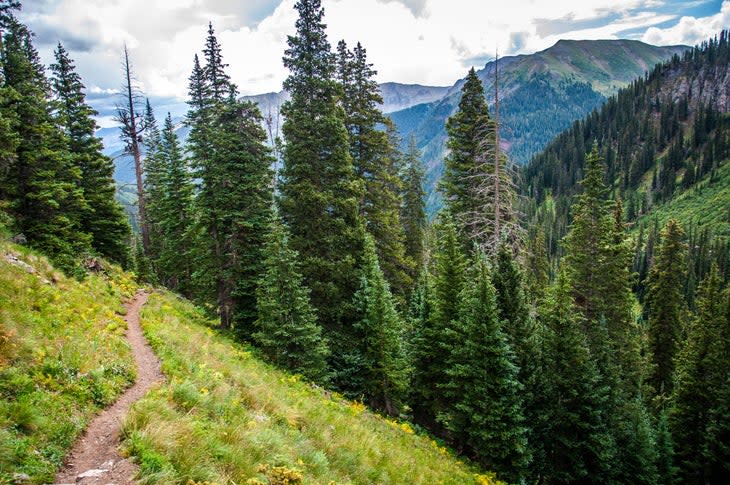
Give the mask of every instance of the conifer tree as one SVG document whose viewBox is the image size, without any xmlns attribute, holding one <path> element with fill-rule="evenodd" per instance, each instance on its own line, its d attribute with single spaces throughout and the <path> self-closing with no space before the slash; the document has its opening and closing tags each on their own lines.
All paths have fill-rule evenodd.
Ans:
<svg viewBox="0 0 730 485">
<path fill-rule="evenodd" d="M 608 464 L 611 459 L 612 439 L 607 422 L 608 397 L 606 388 L 602 386 L 598 369 L 592 358 L 587 341 L 581 329 L 580 315 L 573 303 L 571 295 L 572 289 L 565 274 L 561 271 L 555 286 L 550 288 L 539 310 L 539 317 L 542 328 L 542 373 L 546 378 L 542 381 L 540 401 L 543 407 L 539 421 L 533 424 L 536 430 L 533 434 L 539 442 L 544 462 L 534 472 L 536 478 L 549 483 L 606 482 L 609 478 Z"/>
<path fill-rule="evenodd" d="M 728 380 L 730 373 L 730 314 L 728 310 L 730 291 L 722 292 L 722 282 L 717 266 L 713 265 L 710 272 L 701 283 L 697 293 L 697 315 L 689 326 L 686 341 L 678 356 L 676 384 L 669 424 L 676 439 L 676 463 L 679 467 L 679 477 L 681 481 L 695 483 L 713 483 L 716 477 L 727 476 L 728 452 L 727 415 L 720 417 L 727 408 Z"/>
<path fill-rule="evenodd" d="M 275 215 L 271 223 L 262 255 L 264 259 L 264 272 L 257 290 L 257 317 L 253 339 L 269 360 L 294 372 L 302 374 L 313 380 L 320 381 L 325 380 L 327 371 L 326 358 L 328 350 L 309 299 L 309 291 L 304 284 L 302 275 L 299 271 L 298 254 L 289 247 L 289 237 L 286 229 L 279 217 Z"/>
<path fill-rule="evenodd" d="M 256 318 L 255 289 L 262 270 L 261 249 L 263 239 L 269 219 L 272 193 L 271 154 L 266 145 L 266 133 L 261 126 L 262 116 L 255 104 L 237 100 L 237 91 L 225 71 L 220 46 L 210 25 L 204 51 L 205 64 L 202 68 L 197 59 L 190 80 L 190 110 L 187 121 L 191 128 L 191 161 L 200 185 L 196 201 L 196 221 L 195 282 L 205 299 L 212 299 L 219 312 L 222 327 L 235 329 L 243 337 L 250 337 L 253 323 Z"/>
<path fill-rule="evenodd" d="M 349 133 L 350 152 L 356 173 L 364 183 L 364 191 L 360 206 L 360 212 L 368 231 L 374 238 L 381 267 L 395 294 L 404 299 L 412 283 L 412 277 L 404 269 L 408 267 L 405 260 L 404 235 L 400 220 L 401 190 L 398 169 L 400 153 L 397 148 L 398 140 L 389 138 L 389 133 L 379 128 L 384 124 L 395 131 L 391 121 L 384 116 L 378 107 L 383 101 L 380 89 L 374 77 L 377 73 L 368 62 L 365 48 L 358 42 L 351 52 L 344 41 L 339 41 L 337 48 L 337 78 L 342 86 L 343 92 L 342 102 L 345 113 L 345 124 Z"/>
<path fill-rule="evenodd" d="M 549 283 L 550 277 L 550 263 L 547 250 L 545 232 L 542 227 L 538 227 L 535 232 L 534 236 L 528 238 L 527 245 L 525 249 L 526 285 L 528 293 L 533 300 L 540 300 L 544 295 Z"/>
<path fill-rule="evenodd" d="M 163 241 L 163 237 L 161 225 L 162 213 L 162 206 L 164 198 L 164 189 L 163 176 L 165 165 L 161 152 L 161 133 L 149 100 L 147 98 L 144 112 L 143 123 L 145 127 L 145 133 L 143 139 L 143 145 L 145 154 L 144 161 L 144 191 L 146 206 L 146 212 L 150 241 L 150 259 L 156 263 L 159 258 Z"/>
<path fill-rule="evenodd" d="M 364 395 L 372 407 L 382 410 L 391 415 L 398 415 L 406 391 L 408 371 L 405 359 L 402 330 L 404 325 L 397 311 L 388 283 L 380 267 L 373 238 L 368 233 L 365 240 L 362 274 L 359 288 L 353 299 L 358 318 L 354 326 L 357 332 L 359 349 L 362 357 L 364 375 L 362 379 Z"/>
<path fill-rule="evenodd" d="M 113 261 L 124 263 L 128 262 L 129 250 L 126 242 L 129 238 L 129 225 L 120 204 L 114 199 L 115 191 L 113 176 L 114 167 L 111 159 L 102 154 L 103 147 L 100 139 L 95 136 L 96 124 L 93 118 L 97 113 L 86 103 L 84 87 L 72 61 L 63 46 L 59 43 L 55 52 L 55 63 L 50 66 L 52 73 L 52 87 L 56 97 L 55 107 L 56 121 L 65 133 L 72 164 L 80 170 L 80 178 L 78 184 L 82 191 L 85 203 L 80 215 L 80 230 L 91 235 L 91 247 L 101 255 Z"/>
<path fill-rule="evenodd" d="M 651 383 L 658 394 L 671 395 L 674 372 L 674 363 L 681 336 L 681 323 L 684 308 L 683 287 L 686 270 L 686 245 L 683 241 L 685 234 L 675 219 L 671 219 L 662 231 L 661 244 L 649 273 L 647 281 L 648 290 L 646 300 L 649 313 L 649 343 L 653 366 Z"/>
<path fill-rule="evenodd" d="M 363 185 L 357 178 L 353 167 L 343 109 L 337 104 L 342 89 L 334 79 L 335 65 L 323 22 L 324 13 L 319 0 L 300 0 L 294 5 L 299 14 L 295 35 L 289 37 L 284 63 L 291 73 L 283 85 L 292 98 L 281 107 L 285 121 L 282 128 L 285 141 L 283 153 L 284 164 L 279 185 L 281 215 L 291 230 L 291 245 L 300 255 L 303 275 L 312 292 L 311 298 L 327 337 L 333 340 L 351 337 L 353 320 L 352 297 L 358 285 L 357 267 L 362 255 L 363 225 L 358 214 L 359 203 L 363 195 Z M 333 366 L 344 367 L 339 354 L 333 353 Z"/>
<path fill-rule="evenodd" d="M 518 369 L 513 362 L 514 356 L 509 346 L 507 336 L 502 332 L 497 304 L 486 261 L 478 251 L 469 273 L 469 284 L 465 285 L 460 296 L 459 315 L 453 327 L 455 345 L 446 358 L 446 373 L 449 379 L 442 387 L 448 402 L 447 408 L 440 416 L 446 427 L 455 434 L 456 439 L 463 442 L 479 462 L 487 468 L 496 472 L 498 477 L 516 483 L 523 480 L 529 458 L 521 399 L 522 386 L 518 383 Z"/>
<path fill-rule="evenodd" d="M 194 217 L 193 210 L 193 195 L 194 189 L 191 175 L 170 114 L 168 112 L 161 135 L 159 155 L 162 162 L 161 180 L 163 192 L 160 202 L 160 217 L 159 221 L 163 242 L 159 255 L 158 267 L 163 281 L 167 286 L 187 296 L 192 295 L 191 278 L 193 273 L 190 255 L 193 250 L 194 241 L 191 232 L 191 225 Z"/>
<path fill-rule="evenodd" d="M 429 310 L 420 321 L 418 337 L 414 343 L 413 354 L 414 364 L 413 393 L 416 397 L 412 404 L 414 413 L 421 423 L 437 431 L 439 426 L 435 419 L 445 408 L 446 402 L 440 388 L 450 380 L 444 369 L 444 360 L 458 343 L 454 340 L 453 325 L 458 316 L 459 306 L 459 296 L 464 285 L 465 258 L 463 254 L 454 222 L 448 212 L 442 212 L 435 229 L 437 240 L 433 258 L 433 283 L 422 289 L 427 291 Z"/>
<path fill-rule="evenodd" d="M 402 197 L 401 221 L 404 229 L 405 239 L 405 254 L 411 261 L 416 273 L 420 272 L 424 263 L 424 241 L 427 222 L 425 207 L 425 192 L 423 186 L 424 172 L 420 159 L 421 155 L 416 143 L 415 135 L 411 135 L 408 148 L 404 154 L 403 163 L 402 184 L 403 190 Z"/>
<path fill-rule="evenodd" d="M 521 396 L 524 416 L 527 423 L 537 420 L 540 411 L 537 407 L 536 389 L 539 380 L 544 378 L 539 370 L 539 342 L 535 320 L 531 317 L 524 289 L 524 279 L 522 271 L 514 257 L 510 245 L 502 244 L 495 256 L 496 262 L 492 278 L 495 289 L 497 308 L 502 330 L 505 335 L 514 355 L 514 362 L 518 369 L 517 378 L 522 387 Z M 528 451 L 532 445 L 531 433 L 532 429 L 527 427 Z"/>
<path fill-rule="evenodd" d="M 11 202 L 11 212 L 15 217 L 17 229 L 24 234 L 30 244 L 50 255 L 58 266 L 72 272 L 77 267 L 76 258 L 91 251 L 91 236 L 81 230 L 81 215 L 87 206 L 80 184 L 81 171 L 73 162 L 67 150 L 67 138 L 58 128 L 52 116 L 49 100 L 50 88 L 37 52 L 32 43 L 32 35 L 26 27 L 6 12 L 5 27 L 0 61 L 5 89 L 5 103 L 0 109 L 3 113 L 2 118 L 9 122 L 11 131 L 17 133 L 15 152 L 8 162 L 2 196 Z"/>
<path fill-rule="evenodd" d="M 449 153 L 444 161 L 445 169 L 440 186 L 445 196 L 445 200 L 461 230 L 462 243 L 468 251 L 472 249 L 465 227 L 470 217 L 479 210 L 472 196 L 473 182 L 471 178 L 476 168 L 481 144 L 489 129 L 490 118 L 482 84 L 473 68 L 467 74 L 461 90 L 461 99 L 456 113 L 447 120 L 446 129 L 448 136 L 447 146 Z"/>
</svg>

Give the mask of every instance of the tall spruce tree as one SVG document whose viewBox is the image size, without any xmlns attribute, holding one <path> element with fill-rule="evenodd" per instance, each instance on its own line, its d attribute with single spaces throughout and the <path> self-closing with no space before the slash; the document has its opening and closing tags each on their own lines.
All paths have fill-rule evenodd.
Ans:
<svg viewBox="0 0 730 485">
<path fill-rule="evenodd" d="M 532 423 L 534 430 L 532 436 L 536 442 L 533 447 L 541 449 L 540 459 L 533 464 L 533 479 L 550 483 L 575 483 L 586 482 L 603 483 L 609 481 L 609 465 L 612 455 L 612 439 L 607 418 L 609 402 L 608 391 L 602 384 L 598 368 L 592 358 L 588 343 L 581 329 L 581 315 L 573 304 L 572 289 L 565 274 L 561 272 L 554 287 L 550 288 L 539 310 L 539 319 L 542 326 L 542 349 L 541 370 L 545 378 L 541 383 L 540 404 L 542 408 L 538 421 Z"/>
<path fill-rule="evenodd" d="M 193 270 L 190 257 L 194 243 L 191 227 L 194 217 L 193 211 L 194 189 L 191 173 L 169 112 L 168 112 L 161 135 L 159 153 L 162 166 L 161 176 L 162 196 L 159 202 L 159 224 L 163 242 L 159 253 L 158 266 L 161 279 L 168 287 L 188 296 L 192 296 L 192 276 Z"/>
<path fill-rule="evenodd" d="M 439 416 L 443 423 L 480 463 L 487 468 L 496 472 L 498 477 L 516 483 L 521 482 L 524 478 L 529 458 L 521 395 L 522 387 L 518 381 L 518 369 L 513 362 L 514 356 L 508 342 L 508 337 L 502 332 L 495 293 L 484 256 L 477 252 L 469 272 L 469 284 L 465 285 L 460 296 L 459 316 L 452 327 L 454 345 L 445 359 L 447 380 L 441 387 L 448 402 L 447 407 Z"/>
<path fill-rule="evenodd" d="M 670 412 L 670 427 L 676 439 L 676 463 L 679 467 L 679 478 L 683 483 L 720 483 L 728 470 L 728 450 L 727 415 L 721 415 L 727 409 L 728 379 L 730 372 L 730 314 L 728 310 L 730 291 L 722 292 L 722 282 L 717 266 L 713 265 L 710 272 L 701 283 L 697 293 L 697 315 L 689 325 L 686 341 L 677 358 L 677 375 L 672 408 Z"/>
<path fill-rule="evenodd" d="M 253 339 L 269 360 L 290 370 L 320 382 L 326 379 L 327 371 L 326 359 L 328 350 L 309 299 L 309 291 L 304 284 L 299 268 L 297 253 L 289 247 L 289 235 L 279 216 L 275 215 L 272 220 L 263 253 L 265 269 L 257 290 L 257 308 L 258 312 Z"/>
<path fill-rule="evenodd" d="M 360 204 L 360 212 L 368 231 L 374 238 L 381 267 L 395 294 L 404 299 L 412 283 L 412 276 L 405 271 L 408 266 L 405 260 L 404 235 L 400 220 L 400 180 L 398 172 L 399 156 L 396 139 L 392 146 L 387 132 L 381 129 L 381 125 L 392 126 L 392 122 L 383 115 L 379 107 L 383 101 L 380 89 L 374 77 L 377 73 L 368 61 L 365 48 L 358 42 L 351 52 L 344 41 L 339 41 L 337 48 L 337 67 L 336 76 L 343 89 L 342 103 L 345 113 L 345 124 L 349 134 L 350 152 L 356 173 L 363 180 L 365 189 Z"/>
<path fill-rule="evenodd" d="M 413 353 L 414 369 L 412 390 L 415 397 L 412 403 L 414 414 L 419 422 L 435 431 L 440 430 L 436 417 L 445 410 L 446 402 L 441 389 L 449 380 L 443 362 L 458 343 L 454 340 L 453 325 L 458 316 L 460 293 L 465 284 L 464 275 L 466 263 L 459 241 L 455 223 L 447 211 L 441 213 L 435 229 L 437 239 L 433 259 L 433 281 L 424 281 L 429 285 L 423 288 L 428 298 L 423 304 L 428 305 L 429 311 L 424 313 L 420 322 L 417 338 L 414 342 Z"/>
<path fill-rule="evenodd" d="M 271 155 L 265 144 L 267 135 L 261 125 L 262 115 L 254 103 L 237 100 L 237 91 L 226 73 L 220 47 L 211 24 L 208 30 L 204 51 L 205 65 L 201 67 L 197 57 L 190 80 L 190 110 L 187 121 L 191 128 L 191 163 L 200 182 L 195 209 L 197 216 L 195 232 L 197 241 L 194 260 L 197 267 L 194 275 L 197 288 L 204 298 L 214 301 L 219 313 L 222 327 L 234 329 L 244 338 L 250 337 L 256 317 L 255 289 L 263 269 L 261 254 L 262 244 L 270 216 L 272 192 Z"/>
<path fill-rule="evenodd" d="M 468 72 L 461 90 L 461 98 L 456 113 L 447 120 L 446 127 L 448 138 L 446 145 L 449 151 L 444 161 L 445 169 L 440 188 L 444 194 L 446 203 L 458 224 L 461 240 L 466 250 L 471 251 L 473 247 L 469 222 L 475 214 L 482 211 L 473 197 L 474 177 L 483 141 L 487 135 L 491 122 L 482 84 L 473 68 Z"/>
<path fill-rule="evenodd" d="M 402 173 L 402 198 L 401 221 L 404 229 L 405 239 L 404 245 L 406 257 L 410 258 L 415 275 L 421 273 L 424 263 L 424 241 L 427 222 L 427 217 L 425 207 L 425 191 L 423 186 L 424 172 L 420 159 L 421 155 L 416 143 L 415 135 L 411 135 L 408 147 L 404 154 Z"/>
<path fill-rule="evenodd" d="M 51 113 L 50 88 L 29 30 L 6 11 L 0 62 L 5 91 L 4 104 L 0 109 L 11 131 L 17 134 L 15 149 L 7 164 L 2 197 L 11 201 L 10 209 L 16 220 L 16 229 L 24 234 L 30 244 L 42 250 L 52 257 L 57 265 L 67 271 L 72 271 L 77 267 L 76 258 L 91 251 L 91 235 L 82 230 L 81 217 L 88 207 L 80 184 L 81 170 L 73 162 L 66 137 L 59 129 Z"/>
<path fill-rule="evenodd" d="M 114 166 L 111 159 L 102 154 L 103 147 L 101 140 L 95 136 L 96 124 L 93 118 L 97 113 L 86 103 L 83 85 L 73 63 L 64 47 L 59 43 L 54 53 L 56 62 L 50 65 L 52 76 L 52 87 L 56 98 L 55 107 L 56 121 L 65 133 L 72 164 L 80 170 L 80 178 L 78 184 L 83 193 L 85 204 L 80 214 L 80 230 L 91 235 L 91 245 L 94 250 L 106 258 L 121 263 L 127 263 L 129 259 L 129 249 L 127 244 L 130 230 L 126 217 L 120 205 L 115 199 L 115 187 L 113 177 Z"/>
<path fill-rule="evenodd" d="M 343 90 L 334 78 L 335 63 L 325 31 L 324 13 L 319 0 L 299 0 L 295 6 L 299 16 L 296 25 L 296 35 L 289 36 L 283 64 L 291 71 L 283 86 L 292 98 L 281 107 L 285 120 L 282 129 L 285 142 L 283 153 L 284 163 L 278 188 L 281 214 L 291 231 L 291 247 L 300 253 L 302 274 L 311 290 L 311 298 L 327 337 L 333 340 L 345 339 L 337 351 L 351 347 L 353 316 L 352 299 L 358 284 L 357 268 L 362 255 L 364 228 L 358 213 L 359 203 L 363 195 L 363 186 L 356 176 L 352 161 L 344 112 L 338 101 Z M 347 367 L 338 351 L 332 355 L 333 365 L 338 368 Z"/>
<path fill-rule="evenodd" d="M 355 326 L 361 360 L 363 364 L 363 394 L 372 407 L 382 410 L 391 415 L 398 415 L 405 396 L 408 372 L 404 351 L 403 332 L 404 324 L 397 310 L 387 281 L 378 261 L 377 251 L 373 237 L 368 234 L 365 241 L 362 273 L 359 288 L 354 297 L 354 303 L 358 317 Z"/>
<path fill-rule="evenodd" d="M 670 395 L 672 390 L 674 375 L 674 364 L 681 337 L 682 320 L 686 306 L 683 296 L 683 283 L 686 276 L 686 260 L 687 248 L 684 242 L 685 233 L 676 220 L 671 219 L 662 231 L 661 244 L 649 273 L 647 281 L 648 290 L 645 301 L 649 312 L 649 345 L 653 367 L 652 371 L 651 382 L 657 394 Z"/>
</svg>

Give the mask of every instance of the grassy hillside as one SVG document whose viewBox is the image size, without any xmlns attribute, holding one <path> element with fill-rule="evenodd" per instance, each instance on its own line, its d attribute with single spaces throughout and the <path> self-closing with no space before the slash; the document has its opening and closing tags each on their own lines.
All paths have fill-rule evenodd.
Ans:
<svg viewBox="0 0 730 485">
<path fill-rule="evenodd" d="M 719 167 L 715 176 L 708 175 L 689 189 L 665 203 L 657 206 L 645 215 L 638 219 L 636 227 L 642 222 L 658 219 L 661 228 L 671 218 L 676 219 L 685 227 L 692 225 L 702 227 L 709 227 L 714 235 L 730 237 L 730 163 L 726 162 Z"/>
<path fill-rule="evenodd" d="M 149 340 L 162 361 L 169 383 L 136 404 L 124 427 L 125 445 L 130 453 L 139 457 L 143 483 L 184 483 L 189 480 L 196 483 L 305 484 L 451 484 L 492 483 L 490 476 L 478 474 L 429 437 L 419 435 L 407 424 L 384 419 L 371 413 L 360 403 L 347 401 L 320 388 L 314 387 L 259 361 L 251 351 L 218 334 L 195 307 L 169 294 L 153 294 L 142 313 L 142 324 Z"/>
<path fill-rule="evenodd" d="M 129 276 L 111 268 L 104 274 L 91 275 L 81 282 L 67 278 L 50 266 L 46 259 L 24 248 L 0 241 L 0 484 L 10 483 L 14 474 L 26 474 L 30 479 L 29 483 L 52 483 L 56 470 L 61 464 L 66 453 L 92 416 L 101 408 L 111 403 L 134 379 L 134 367 L 130 349 L 124 337 L 125 323 L 121 317 L 123 299 L 131 295 L 135 288 Z"/>
</svg>

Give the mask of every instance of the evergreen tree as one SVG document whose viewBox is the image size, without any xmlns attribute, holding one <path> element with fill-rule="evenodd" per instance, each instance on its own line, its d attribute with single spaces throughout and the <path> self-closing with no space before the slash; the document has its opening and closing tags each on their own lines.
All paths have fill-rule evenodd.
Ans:
<svg viewBox="0 0 730 485">
<path fill-rule="evenodd" d="M 405 255 L 411 260 L 416 272 L 420 272 L 424 262 L 424 242 L 427 219 L 425 208 L 425 192 L 423 187 L 424 171 L 421 165 L 420 152 L 416 144 L 415 135 L 411 135 L 408 148 L 404 155 L 403 163 L 402 184 L 403 189 L 402 198 L 401 221 L 404 229 L 405 239 Z"/>
<path fill-rule="evenodd" d="M 364 375 L 362 379 L 364 395 L 372 407 L 383 410 L 390 415 L 398 415 L 406 391 L 408 371 L 406 364 L 402 337 L 403 323 L 398 313 L 386 279 L 380 267 L 373 238 L 368 234 L 365 240 L 363 266 L 360 287 L 354 297 L 355 307 L 359 318 L 355 324 L 362 358 Z"/>
<path fill-rule="evenodd" d="M 150 241 L 150 249 L 149 253 L 150 259 L 156 263 L 160 256 L 163 237 L 161 225 L 162 213 L 162 206 L 165 194 L 163 179 L 164 175 L 165 165 L 161 152 L 161 134 L 151 104 L 147 98 L 144 112 L 143 123 L 145 127 L 145 134 L 143 138 L 143 143 L 145 155 L 144 162 L 144 187 L 146 206 L 146 212 Z"/>
<path fill-rule="evenodd" d="M 550 276 L 550 263 L 546 243 L 545 232 L 542 227 L 538 227 L 533 237 L 528 238 L 527 247 L 525 248 L 526 284 L 530 297 L 534 300 L 541 300 L 549 284 Z"/>
<path fill-rule="evenodd" d="M 449 380 L 444 367 L 444 362 L 458 342 L 454 341 L 453 322 L 458 318 L 459 296 L 464 285 L 464 272 L 466 264 L 453 220 L 448 212 L 441 212 L 436 229 L 437 242 L 433 259 L 433 283 L 427 280 L 423 283 L 429 285 L 422 288 L 428 298 L 422 303 L 427 306 L 419 325 L 418 336 L 413 348 L 414 374 L 412 389 L 415 397 L 412 405 L 416 418 L 424 425 L 438 432 L 436 417 L 445 410 L 446 402 L 441 389 Z"/>
<path fill-rule="evenodd" d="M 651 383 L 658 394 L 671 394 L 674 371 L 674 362 L 681 335 L 681 322 L 685 305 L 683 297 L 683 284 L 686 274 L 686 246 L 684 242 L 685 233 L 676 221 L 671 219 L 662 231 L 661 244 L 647 279 L 648 292 L 645 300 L 649 311 L 649 346 L 651 353 L 653 368 Z"/>
<path fill-rule="evenodd" d="M 269 360 L 294 372 L 302 374 L 316 381 L 325 380 L 327 372 L 326 359 L 328 350 L 316 320 L 316 316 L 309 300 L 309 290 L 304 286 L 303 277 L 299 271 L 298 254 L 289 247 L 289 238 L 286 228 L 276 214 L 271 223 L 263 253 L 265 270 L 256 293 L 258 314 L 252 338 Z"/>
<path fill-rule="evenodd" d="M 80 185 L 81 171 L 73 162 L 65 135 L 59 130 L 52 116 L 49 99 L 50 88 L 37 52 L 32 43 L 32 35 L 26 27 L 6 12 L 5 27 L 0 61 L 5 90 L 4 104 L 0 109 L 12 132 L 17 133 L 15 152 L 8 162 L 1 196 L 10 201 L 17 228 L 26 237 L 30 244 L 50 255 L 58 266 L 67 271 L 72 271 L 77 267 L 76 258 L 91 251 L 91 235 L 82 231 L 81 216 L 88 208 Z"/>
<path fill-rule="evenodd" d="M 441 386 L 449 403 L 446 409 L 439 417 L 448 429 L 453 432 L 458 442 L 462 440 L 472 455 L 485 467 L 496 472 L 498 477 L 514 482 L 520 482 L 524 477 L 529 457 L 520 395 L 522 388 L 518 381 L 518 369 L 513 362 L 514 357 L 508 343 L 508 339 L 501 329 L 495 294 L 485 259 L 478 252 L 469 274 L 470 284 L 465 286 L 460 297 L 459 315 L 452 329 L 455 344 L 446 358 L 446 373 L 449 380 Z"/>
<path fill-rule="evenodd" d="M 496 263 L 492 278 L 496 293 L 497 308 L 503 331 L 514 354 L 514 362 L 518 369 L 517 378 L 522 387 L 521 396 L 523 407 L 523 413 L 526 423 L 531 423 L 538 419 L 541 411 L 537 407 L 536 389 L 539 385 L 538 381 L 544 378 L 539 369 L 540 353 L 536 324 L 535 320 L 531 317 L 524 289 L 523 274 L 513 255 L 510 247 L 506 244 L 502 244 L 496 255 Z M 529 451 L 534 440 L 530 438 L 533 430 L 528 426 L 527 433 Z"/>
<path fill-rule="evenodd" d="M 674 463 L 674 446 L 666 411 L 662 410 L 659 415 L 657 424 L 656 439 L 657 461 L 657 482 L 661 484 L 671 485 L 676 482 L 677 469 Z"/>
<path fill-rule="evenodd" d="M 350 152 L 356 173 L 364 182 L 365 189 L 360 205 L 360 212 L 368 231 L 374 238 L 381 267 L 395 294 L 404 299 L 411 285 L 412 277 L 404 270 L 408 266 L 405 260 L 404 235 L 400 220 L 400 179 L 398 175 L 399 154 L 396 140 L 391 144 L 388 133 L 379 128 L 383 125 L 390 126 L 394 130 L 392 122 L 383 115 L 379 108 L 383 101 L 378 84 L 373 78 L 377 73 L 367 61 L 366 51 L 358 42 L 351 53 L 343 40 L 337 46 L 337 77 L 343 88 L 342 102 L 345 113 L 345 124 L 349 134 Z"/>
<path fill-rule="evenodd" d="M 201 183 L 196 199 L 197 227 L 193 229 L 197 239 L 194 258 L 197 267 L 194 276 L 196 286 L 203 299 L 214 300 L 219 313 L 222 327 L 235 329 L 242 337 L 250 337 L 253 323 L 256 318 L 255 289 L 262 270 L 261 246 L 269 219 L 272 193 L 271 154 L 266 145 L 266 133 L 261 126 L 262 116 L 255 104 L 237 100 L 237 90 L 226 75 L 220 46 L 210 25 L 204 53 L 206 64 L 202 68 L 197 59 L 190 80 L 190 110 L 187 121 L 191 128 L 191 162 Z"/>
<path fill-rule="evenodd" d="M 163 241 L 158 264 L 161 279 L 169 287 L 185 295 L 192 295 L 191 280 L 193 271 L 190 256 L 194 243 L 190 228 L 193 218 L 193 195 L 194 189 L 191 175 L 174 127 L 170 113 L 168 113 L 161 133 L 159 154 L 162 165 L 161 181 L 163 192 L 160 201 L 159 223 Z"/>
<path fill-rule="evenodd" d="M 580 315 L 572 301 L 571 288 L 565 274 L 561 272 L 555 286 L 551 288 L 539 310 L 539 318 L 542 325 L 542 373 L 544 377 L 540 402 L 543 410 L 534 426 L 537 428 L 534 434 L 543 450 L 544 464 L 536 469 L 535 476 L 546 483 L 574 483 L 587 482 L 600 483 L 608 481 L 609 463 L 611 459 L 612 440 L 606 419 L 608 403 L 607 390 L 602 384 L 598 369 L 592 358 L 586 338 L 581 330 Z"/>
<path fill-rule="evenodd" d="M 292 98 L 281 107 L 285 121 L 282 128 L 285 141 L 283 154 L 284 162 L 279 186 L 281 214 L 291 231 L 291 247 L 300 253 L 303 275 L 312 292 L 310 297 L 329 340 L 351 339 L 353 318 L 352 297 L 358 285 L 357 267 L 362 255 L 363 225 L 357 211 L 364 191 L 353 167 L 343 109 L 338 104 L 342 89 L 334 79 L 335 66 L 323 21 L 324 12 L 319 0 L 300 0 L 294 5 L 299 14 L 295 36 L 289 36 L 283 64 L 291 71 L 283 86 Z M 333 353 L 333 364 L 340 372 L 348 365 L 342 361 L 343 356 Z M 349 346 L 344 342 L 337 350 L 344 350 Z"/>
<path fill-rule="evenodd" d="M 85 204 L 80 215 L 80 230 L 91 235 L 91 245 L 94 250 L 106 258 L 121 263 L 128 263 L 129 249 L 126 243 L 129 237 L 130 228 L 125 215 L 119 203 L 114 199 L 115 191 L 113 176 L 114 166 L 111 159 L 102 154 L 103 147 L 100 139 L 95 136 L 96 124 L 93 118 L 97 113 L 86 103 L 83 85 L 73 63 L 64 47 L 59 43 L 55 52 L 55 63 L 51 65 L 53 90 L 56 96 L 56 121 L 65 133 L 72 164 L 80 170 L 80 178 L 78 184 L 83 193 Z"/>
<path fill-rule="evenodd" d="M 449 153 L 444 162 L 444 174 L 439 186 L 444 194 L 446 203 L 458 224 L 462 243 L 467 251 L 472 249 L 470 221 L 481 209 L 474 198 L 474 176 L 478 166 L 478 158 L 483 149 L 482 143 L 487 135 L 491 122 L 482 84 L 473 67 L 467 75 L 461 90 L 461 98 L 456 113 L 447 120 L 446 127 L 448 138 L 446 145 Z"/>
<path fill-rule="evenodd" d="M 673 408 L 670 414 L 670 425 L 676 440 L 676 462 L 680 469 L 679 476 L 681 481 L 689 483 L 713 483 L 720 477 L 727 476 L 728 450 L 727 415 L 721 415 L 727 409 L 728 379 L 730 372 L 730 314 L 728 310 L 730 291 L 722 292 L 722 280 L 715 264 L 700 285 L 697 296 L 697 315 L 689 326 L 685 343 L 677 358 L 677 373 Z"/>
</svg>

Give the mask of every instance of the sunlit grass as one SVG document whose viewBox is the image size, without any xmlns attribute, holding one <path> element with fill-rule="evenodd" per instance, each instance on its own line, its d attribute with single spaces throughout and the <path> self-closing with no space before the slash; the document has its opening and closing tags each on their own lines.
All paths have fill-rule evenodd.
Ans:
<svg viewBox="0 0 730 485">
<path fill-rule="evenodd" d="M 126 449 L 140 460 L 143 483 L 248 483 L 365 484 L 453 484 L 492 483 L 490 476 L 482 475 L 453 456 L 451 452 L 427 436 L 418 436 L 409 424 L 387 420 L 370 412 L 361 403 L 348 401 L 261 362 L 252 352 L 212 330 L 203 315 L 190 304 L 168 294 L 154 294 L 142 311 L 142 324 L 153 347 L 161 358 L 168 383 L 136 404 L 124 427 Z M 276 478 L 272 473 L 284 474 L 290 478 Z"/>
<path fill-rule="evenodd" d="M 108 276 L 91 275 L 82 282 L 67 278 L 52 268 L 46 259 L 22 247 L 0 241 L 0 484 L 9 483 L 14 473 L 30 475 L 32 483 L 51 483 L 66 453 L 93 414 L 113 401 L 134 379 L 134 368 L 130 349 L 123 335 L 126 325 L 121 316 L 123 299 L 131 295 L 135 288 L 130 276 L 110 267 Z M 7 261 L 15 257 L 31 266 L 36 271 L 30 274 L 25 267 Z"/>
</svg>

